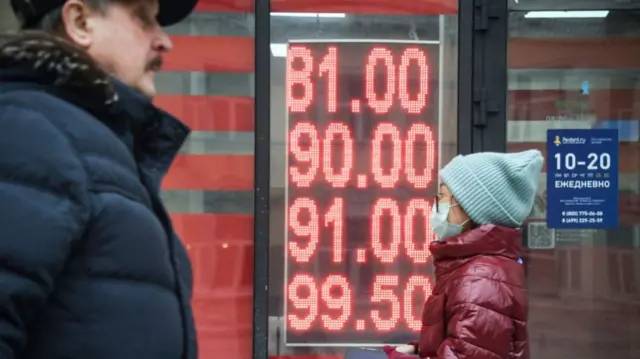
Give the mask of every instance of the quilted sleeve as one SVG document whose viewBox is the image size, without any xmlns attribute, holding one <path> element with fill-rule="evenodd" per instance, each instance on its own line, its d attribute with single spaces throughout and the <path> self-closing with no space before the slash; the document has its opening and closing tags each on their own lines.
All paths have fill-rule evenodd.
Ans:
<svg viewBox="0 0 640 359">
<path fill-rule="evenodd" d="M 507 358 L 512 350 L 514 331 L 514 324 L 507 312 L 511 306 L 511 296 L 503 283 L 485 278 L 469 276 L 463 276 L 453 283 L 449 290 L 446 308 L 447 326 L 444 340 L 438 350 L 438 359 L 500 359 Z"/>
<path fill-rule="evenodd" d="M 68 257 L 72 242 L 81 236 L 89 216 L 85 170 L 66 137 L 40 113 L 5 103 L 0 105 L 0 223 L 0 358 L 17 359 L 28 341 L 27 334 L 29 325 L 35 320 L 38 312 L 45 306 L 48 296 L 52 292 L 56 278 L 62 271 Z"/>
</svg>

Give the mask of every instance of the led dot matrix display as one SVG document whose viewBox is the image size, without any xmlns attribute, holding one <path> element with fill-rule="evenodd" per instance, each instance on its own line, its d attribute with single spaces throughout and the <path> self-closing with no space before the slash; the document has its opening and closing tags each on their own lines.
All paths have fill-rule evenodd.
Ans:
<svg viewBox="0 0 640 359">
<path fill-rule="evenodd" d="M 416 338 L 420 329 L 422 305 L 432 289 L 432 267 L 428 244 L 434 239 L 429 222 L 433 202 L 437 193 L 439 44 L 420 42 L 403 43 L 397 42 L 329 41 L 291 43 L 288 48 L 286 77 L 287 125 L 287 174 L 285 307 L 286 343 L 290 345 L 327 345 L 401 343 Z"/>
</svg>

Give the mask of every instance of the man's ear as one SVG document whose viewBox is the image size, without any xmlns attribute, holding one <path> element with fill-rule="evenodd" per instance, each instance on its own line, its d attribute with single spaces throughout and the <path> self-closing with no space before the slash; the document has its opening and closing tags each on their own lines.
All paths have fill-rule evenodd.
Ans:
<svg viewBox="0 0 640 359">
<path fill-rule="evenodd" d="M 67 38 L 77 45 L 83 48 L 88 48 L 92 43 L 94 27 L 94 18 L 98 15 L 95 10 L 91 9 L 83 0 L 68 0 L 63 6 L 61 10 L 61 14 L 63 26 L 63 31 Z"/>
</svg>

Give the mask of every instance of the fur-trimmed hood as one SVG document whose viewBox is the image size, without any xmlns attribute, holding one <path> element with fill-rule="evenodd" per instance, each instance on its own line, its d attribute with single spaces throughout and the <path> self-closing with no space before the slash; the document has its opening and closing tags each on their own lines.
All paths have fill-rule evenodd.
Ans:
<svg viewBox="0 0 640 359">
<path fill-rule="evenodd" d="M 30 78 L 43 85 L 53 85 L 62 89 L 69 93 L 82 94 L 85 99 L 90 98 L 94 99 L 96 105 L 111 105 L 119 99 L 110 76 L 97 65 L 85 52 L 63 39 L 39 32 L 31 31 L 26 31 L 18 34 L 0 34 L 0 71 L 29 72 Z"/>
<path fill-rule="evenodd" d="M 84 109 L 118 133 L 129 147 L 153 153 L 163 170 L 167 170 L 171 162 L 189 133 L 189 129 L 174 117 L 154 106 L 151 100 L 113 78 L 96 64 L 94 60 L 82 50 L 65 40 L 41 32 L 31 31 L 24 31 L 17 34 L 0 34 L 0 92 L 13 88 L 41 90 Z"/>
</svg>

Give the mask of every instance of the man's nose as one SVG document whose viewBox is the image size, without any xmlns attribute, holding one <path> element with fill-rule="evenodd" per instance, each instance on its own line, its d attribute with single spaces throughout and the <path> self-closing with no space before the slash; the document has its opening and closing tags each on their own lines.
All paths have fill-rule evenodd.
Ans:
<svg viewBox="0 0 640 359">
<path fill-rule="evenodd" d="M 173 46 L 173 44 L 168 34 L 164 31 L 160 30 L 158 35 L 154 43 L 154 50 L 155 50 L 162 53 L 172 50 Z"/>
</svg>

